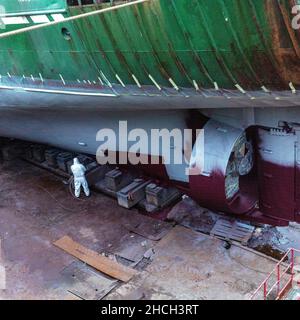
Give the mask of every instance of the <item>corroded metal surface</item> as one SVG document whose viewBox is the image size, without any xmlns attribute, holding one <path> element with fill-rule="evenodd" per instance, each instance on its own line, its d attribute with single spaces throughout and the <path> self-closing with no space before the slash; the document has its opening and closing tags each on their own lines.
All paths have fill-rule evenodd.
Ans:
<svg viewBox="0 0 300 320">
<path fill-rule="evenodd" d="M 45 79 L 60 79 L 61 74 L 66 81 L 84 80 L 105 82 L 138 85 L 154 85 L 171 87 L 202 88 L 218 88 L 254 90 L 263 88 L 289 90 L 290 81 L 295 86 L 300 85 L 299 72 L 299 32 L 291 27 L 292 15 L 291 10 L 296 1 L 288 0 L 281 1 L 253 0 L 240 1 L 236 0 L 193 0 L 189 1 L 181 0 L 154 0 L 142 4 L 57 25 L 6 39 L 1 39 L 1 74 L 9 73 L 17 76 L 42 74 Z M 70 7 L 65 16 L 73 16 L 98 9 L 109 4 Z M 9 25 L 6 31 L 23 26 Z M 70 35 L 68 39 L 61 28 L 66 28 Z"/>
</svg>

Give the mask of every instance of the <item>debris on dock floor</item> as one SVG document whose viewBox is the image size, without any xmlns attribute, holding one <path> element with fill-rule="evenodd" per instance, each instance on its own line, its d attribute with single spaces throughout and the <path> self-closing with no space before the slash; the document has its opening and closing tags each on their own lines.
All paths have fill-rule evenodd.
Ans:
<svg viewBox="0 0 300 320">
<path fill-rule="evenodd" d="M 202 233 L 204 229 L 208 234 L 216 221 L 211 212 L 201 214 L 203 208 L 184 209 L 185 203 L 180 202 L 177 206 L 188 213 L 181 222 L 188 227 L 176 225 L 172 222 L 160 221 L 139 213 L 136 209 L 129 210 L 119 207 L 116 201 L 104 195 L 94 193 L 90 199 L 77 200 L 69 192 L 68 185 L 53 174 L 20 160 L 16 160 L 1 165 L 0 176 L 1 189 L 0 220 L 0 235 L 2 247 L 2 259 L 6 272 L 6 290 L 0 291 L 0 299 L 174 299 L 247 299 L 267 275 L 274 267 L 274 260 L 233 244 L 230 248 L 226 248 L 221 240 Z M 53 245 L 53 242 L 66 235 L 84 246 L 127 267 L 133 268 L 139 271 L 129 282 L 124 284 L 90 267 Z M 205 229 L 196 226 L 202 221 Z"/>
<path fill-rule="evenodd" d="M 190 299 L 194 300 L 219 299 L 247 299 L 251 293 L 256 289 L 258 285 L 267 275 L 272 269 L 275 263 L 266 258 L 259 257 L 252 253 L 244 250 L 238 247 L 232 247 L 229 251 L 224 248 L 221 240 L 210 237 L 180 226 L 176 226 L 172 231 L 155 246 L 155 253 L 153 262 L 142 273 L 127 284 L 123 285 L 108 295 L 107 299 L 125 299 L 132 296 L 137 292 L 141 293 L 145 299 Z"/>
<path fill-rule="evenodd" d="M 188 197 L 184 197 L 182 201 L 181 201 L 171 209 L 167 216 L 168 220 L 173 221 L 188 228 L 192 228 L 194 230 L 206 233 L 210 233 L 213 228 L 219 217 L 214 213 L 207 209 L 201 207 L 194 201 Z"/>
<path fill-rule="evenodd" d="M 289 227 L 275 227 L 264 225 L 253 227 L 248 222 L 238 222 L 243 224 L 245 228 L 253 230 L 253 234 L 247 240 L 247 246 L 265 254 L 280 260 L 281 258 L 288 249 L 292 247 L 297 248 L 300 244 L 300 225 L 292 222 Z M 221 213 L 216 213 L 201 207 L 189 197 L 183 197 L 185 198 L 172 208 L 168 215 L 168 219 L 188 228 L 208 234 L 214 233 L 213 231 L 218 221 L 230 221 L 232 220 Z M 236 239 L 227 239 L 231 241 Z"/>
<path fill-rule="evenodd" d="M 290 225 L 289 227 L 277 227 L 265 226 L 261 228 L 256 228 L 255 232 L 248 245 L 249 247 L 273 257 L 280 260 L 285 253 L 289 248 L 298 248 L 300 244 L 300 231 L 298 227 L 294 225 Z"/>
</svg>

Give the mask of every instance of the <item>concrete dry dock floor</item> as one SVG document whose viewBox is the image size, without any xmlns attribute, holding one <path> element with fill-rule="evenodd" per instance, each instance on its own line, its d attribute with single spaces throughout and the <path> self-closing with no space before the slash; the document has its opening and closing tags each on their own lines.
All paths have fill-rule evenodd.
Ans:
<svg viewBox="0 0 300 320">
<path fill-rule="evenodd" d="M 274 266 L 274 262 L 243 249 L 234 246 L 228 251 L 223 246 L 223 242 L 180 226 L 173 226 L 141 215 L 137 211 L 120 208 L 115 200 L 95 193 L 87 200 L 78 201 L 69 193 L 67 185 L 50 173 L 18 160 L 2 164 L 0 168 L 0 232 L 2 251 L 1 263 L 6 267 L 6 290 L 0 290 L 0 299 L 179 299 L 245 299 L 252 293 Z M 141 272 L 128 283 L 121 283 L 107 277 L 80 262 L 76 259 L 53 245 L 53 241 L 67 234 L 81 244 L 100 253 L 104 252 L 110 256 L 127 265 L 136 265 Z M 141 224 L 147 229 L 148 235 L 161 227 L 165 234 L 160 241 L 149 240 L 149 237 L 129 232 L 128 224 L 134 226 Z M 151 262 L 143 257 L 152 247 L 154 253 Z"/>
</svg>

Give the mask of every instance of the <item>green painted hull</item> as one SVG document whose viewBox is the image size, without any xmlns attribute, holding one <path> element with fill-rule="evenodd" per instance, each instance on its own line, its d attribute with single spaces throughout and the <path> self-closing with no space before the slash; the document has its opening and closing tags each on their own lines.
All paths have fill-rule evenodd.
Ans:
<svg viewBox="0 0 300 320">
<path fill-rule="evenodd" d="M 43 79 L 74 81 L 82 81 L 99 82 L 99 77 L 106 79 L 112 84 L 121 82 L 125 85 L 158 85 L 162 87 L 204 88 L 209 89 L 229 89 L 250 91 L 263 89 L 289 91 L 291 83 L 295 87 L 300 86 L 299 31 L 291 30 L 291 18 L 290 11 L 293 0 L 258 0 L 155 0 L 141 4 L 106 13 L 53 26 L 6 38 L 0 40 L 0 74 L 21 77 L 38 77 L 42 75 Z M 69 7 L 64 16 L 72 16 L 100 8 L 106 5 L 93 5 L 82 7 Z M 62 28 L 66 28 L 71 36 L 69 41 L 62 33 Z M 4 32 L 25 26 L 8 25 Z"/>
</svg>

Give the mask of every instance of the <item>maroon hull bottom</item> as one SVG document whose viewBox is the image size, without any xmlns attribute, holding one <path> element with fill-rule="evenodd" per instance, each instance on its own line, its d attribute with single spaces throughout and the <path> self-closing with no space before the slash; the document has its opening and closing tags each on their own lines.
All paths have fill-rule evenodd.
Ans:
<svg viewBox="0 0 300 320">
<path fill-rule="evenodd" d="M 299 209 L 297 206 L 295 178 L 296 178 L 295 172 L 295 168 L 285 167 L 262 161 L 260 166 L 259 183 L 260 190 L 259 194 L 260 198 L 259 197 L 260 208 L 263 213 L 268 216 L 275 219 L 281 219 L 287 221 L 297 221 L 297 216 L 300 223 L 300 217 L 297 213 Z"/>
<path fill-rule="evenodd" d="M 263 187 L 258 182 L 256 177 L 249 177 L 248 181 L 244 181 L 243 190 L 230 201 L 228 202 L 224 196 L 224 192 L 221 186 L 224 181 L 224 176 L 218 174 L 211 179 L 208 178 L 199 180 L 196 176 L 192 178 L 190 183 L 183 183 L 176 181 L 168 181 L 167 176 L 164 174 L 159 177 L 159 173 L 165 171 L 163 165 L 160 165 L 160 168 L 152 168 L 152 170 L 146 169 L 142 170 L 145 176 L 159 178 L 159 181 L 165 183 L 165 185 L 174 186 L 189 196 L 202 206 L 214 211 L 226 213 L 231 216 L 242 220 L 249 221 L 253 223 L 266 224 L 274 226 L 288 226 L 290 222 L 296 222 L 300 223 L 300 215 L 296 213 L 299 212 L 299 202 L 296 208 L 295 203 L 291 198 L 288 191 L 291 186 L 282 184 L 280 187 L 288 192 L 282 192 L 279 197 L 275 185 L 273 189 L 266 188 L 263 192 Z M 272 207 L 267 207 L 264 205 L 266 197 L 269 199 L 275 199 L 272 203 Z M 276 167 L 277 173 L 284 173 L 284 168 Z"/>
<path fill-rule="evenodd" d="M 225 176 L 220 172 L 213 172 L 210 177 L 206 177 L 190 176 L 190 194 L 197 202 L 202 204 L 205 207 L 211 208 L 215 210 L 233 214 L 240 215 L 247 213 L 253 210 L 257 202 L 257 193 L 255 187 L 253 187 L 253 181 L 244 177 L 245 181 L 243 184 L 240 180 L 241 186 L 240 191 L 231 199 L 227 200 L 224 189 L 225 181 Z"/>
<path fill-rule="evenodd" d="M 222 171 L 211 172 L 209 176 L 190 176 L 189 183 L 184 184 L 175 182 L 168 182 L 175 185 L 190 196 L 202 206 L 210 209 L 216 211 L 224 212 L 244 220 L 277 226 L 288 226 L 290 222 L 296 222 L 300 223 L 300 164 L 298 160 L 297 131 L 293 130 L 278 130 L 256 127 L 252 127 L 249 131 L 250 139 L 255 142 L 254 150 L 255 164 L 252 170 L 248 175 L 240 177 L 240 190 L 232 199 L 227 200 L 225 190 L 225 182 L 226 178 Z M 159 170 L 145 170 L 150 174 L 156 172 L 156 177 Z M 165 180 L 167 175 L 162 175 L 161 178 Z"/>
<path fill-rule="evenodd" d="M 257 165 L 259 193 L 259 205 L 260 209 L 265 215 L 274 219 L 279 219 L 285 221 L 287 225 L 291 221 L 295 221 L 300 223 L 300 186 L 299 147 L 299 136 L 297 127 L 289 127 L 279 130 L 258 128 L 257 133 L 257 140 L 258 154 Z"/>
</svg>

